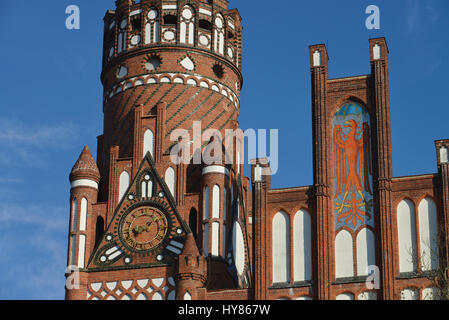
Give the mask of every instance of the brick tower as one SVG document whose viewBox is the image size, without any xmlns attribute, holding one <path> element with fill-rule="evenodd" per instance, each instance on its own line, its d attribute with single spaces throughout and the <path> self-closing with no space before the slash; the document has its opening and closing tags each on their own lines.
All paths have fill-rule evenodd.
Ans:
<svg viewBox="0 0 449 320">
<path fill-rule="evenodd" d="M 117 0 L 115 12 L 110 10 L 105 15 L 103 66 L 101 78 L 104 88 L 104 134 L 98 137 L 97 163 L 86 146 L 71 173 L 71 219 L 68 264 L 80 268 L 80 287 L 66 289 L 66 299 L 172 299 L 205 298 L 205 291 L 247 287 L 250 281 L 249 253 L 245 215 L 246 206 L 239 205 L 248 190 L 248 179 L 240 179 L 241 166 L 221 161 L 225 157 L 240 159 L 237 151 L 206 164 L 199 155 L 206 152 L 215 156 L 218 151 L 211 146 L 219 142 L 222 150 L 226 130 L 238 128 L 240 91 L 243 81 L 241 71 L 241 17 L 236 9 L 228 10 L 228 0 L 141 0 Z M 190 157 L 181 151 L 184 162 L 173 161 L 173 150 L 187 135 Z"/>
</svg>

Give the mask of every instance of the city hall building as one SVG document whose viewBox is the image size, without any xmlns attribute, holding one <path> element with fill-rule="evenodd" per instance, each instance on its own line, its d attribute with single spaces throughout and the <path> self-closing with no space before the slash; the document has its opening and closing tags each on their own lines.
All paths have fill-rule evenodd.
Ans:
<svg viewBox="0 0 449 320">
<path fill-rule="evenodd" d="M 367 75 L 333 79 L 328 78 L 328 54 L 325 45 L 310 45 L 310 72 L 312 87 L 314 185 L 283 189 L 271 189 L 268 159 L 253 159 L 250 177 L 244 175 L 238 136 L 232 137 L 234 148 L 223 148 L 226 160 L 209 164 L 192 161 L 175 164 L 172 155 L 178 143 L 172 139 L 177 130 L 184 129 L 194 137 L 195 122 L 201 122 L 201 134 L 213 129 L 224 137 L 227 131 L 239 129 L 240 91 L 243 85 L 242 64 L 242 20 L 237 9 L 228 9 L 228 0 L 117 0 L 115 11 L 108 10 L 105 16 L 102 82 L 104 87 L 104 133 L 98 137 L 96 161 L 86 146 L 70 173 L 71 188 L 68 265 L 79 268 L 79 286 L 66 288 L 66 299 L 145 300 L 274 300 L 278 299 L 303 300 L 431 299 L 437 297 L 437 289 L 425 274 L 439 268 L 446 259 L 446 240 L 449 230 L 449 139 L 435 142 L 438 173 L 393 178 L 390 123 L 388 47 L 385 38 L 370 39 L 368 48 L 371 73 Z M 194 139 L 189 143 L 203 153 L 218 140 Z"/>
</svg>

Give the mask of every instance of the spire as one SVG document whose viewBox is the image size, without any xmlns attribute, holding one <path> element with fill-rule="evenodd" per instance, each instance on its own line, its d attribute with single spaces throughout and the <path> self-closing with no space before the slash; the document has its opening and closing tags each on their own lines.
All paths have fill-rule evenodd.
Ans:
<svg viewBox="0 0 449 320">
<path fill-rule="evenodd" d="M 95 161 L 92 156 L 90 151 L 87 145 L 86 145 L 81 153 L 70 174 L 70 181 L 72 182 L 76 180 L 85 179 L 93 180 L 98 183 L 100 179 L 100 175 L 99 170 Z"/>
</svg>

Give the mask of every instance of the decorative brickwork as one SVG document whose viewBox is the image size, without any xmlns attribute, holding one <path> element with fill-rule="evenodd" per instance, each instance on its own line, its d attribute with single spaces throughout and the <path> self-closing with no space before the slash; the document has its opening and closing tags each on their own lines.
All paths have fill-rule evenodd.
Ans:
<svg viewBox="0 0 449 320">
<path fill-rule="evenodd" d="M 428 280 L 417 275 L 418 269 L 433 268 L 436 256 L 426 257 L 425 243 L 437 234 L 436 225 L 443 225 L 445 242 L 449 238 L 449 141 L 436 141 L 438 174 L 393 178 L 390 124 L 388 49 L 385 38 L 369 39 L 371 71 L 369 75 L 332 79 L 328 77 L 328 54 L 325 45 L 309 46 L 312 89 L 314 180 L 312 186 L 271 190 L 271 177 L 260 173 L 271 170 L 267 159 L 256 159 L 252 161 L 251 180 L 243 176 L 243 166 L 234 159 L 233 164 L 196 164 L 174 164 L 170 155 L 179 137 L 174 136 L 178 129 L 184 129 L 193 137 L 191 143 L 203 150 L 212 142 L 194 140 L 195 122 L 201 121 L 201 134 L 214 128 L 224 135 L 226 129 L 237 129 L 243 78 L 241 73 L 242 39 L 241 17 L 236 9 L 229 10 L 227 0 L 204 1 L 200 0 L 169 1 L 163 0 L 118 0 L 116 10 L 106 12 L 102 80 L 104 87 L 104 132 L 98 139 L 96 163 L 86 146 L 70 175 L 71 189 L 68 264 L 80 268 L 80 288 L 66 290 L 66 299 L 187 299 L 201 300 L 212 299 L 284 299 L 299 300 L 322 299 L 426 299 L 433 288 Z M 379 289 L 367 286 L 366 281 L 374 269 L 379 279 Z M 449 250 L 447 246 L 438 259 L 447 259 Z M 407 261 L 406 250 L 411 249 Z"/>
</svg>

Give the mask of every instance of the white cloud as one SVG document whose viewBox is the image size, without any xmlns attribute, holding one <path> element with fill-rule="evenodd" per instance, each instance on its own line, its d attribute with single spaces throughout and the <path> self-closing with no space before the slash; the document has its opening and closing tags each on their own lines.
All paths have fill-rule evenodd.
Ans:
<svg viewBox="0 0 449 320">
<path fill-rule="evenodd" d="M 439 21 L 440 15 L 437 9 L 430 3 L 419 0 L 408 0 L 407 4 L 406 17 L 405 21 L 406 23 L 406 29 L 408 33 L 412 33 L 417 35 L 421 35 L 425 30 L 428 26 L 429 22 L 434 23 Z"/>
<path fill-rule="evenodd" d="M 63 141 L 73 136 L 77 132 L 77 128 L 71 124 L 64 124 L 56 126 L 32 126 L 10 119 L 0 118 L 0 144 L 13 146 L 18 144 L 23 145 L 39 147 L 51 145 L 57 145 Z"/>
<path fill-rule="evenodd" d="M 10 204 L 0 204 L 0 246 L 3 252 L 0 256 L 0 299 L 64 299 L 64 276 L 67 252 L 68 214 L 68 208 L 46 205 L 32 204 L 28 205 Z M 6 291 L 1 288 L 8 288 Z"/>
<path fill-rule="evenodd" d="M 440 15 L 438 11 L 429 3 L 427 3 L 426 6 L 426 12 L 427 16 L 432 22 L 436 22 L 439 21 L 440 17 Z"/>
<path fill-rule="evenodd" d="M 32 204 L 23 206 L 15 204 L 2 203 L 0 206 L 0 223 L 4 229 L 4 227 L 12 224 L 31 225 L 41 227 L 48 231 L 49 230 L 60 230 L 67 227 L 68 219 L 68 207 L 60 207 L 41 205 L 36 205 Z"/>
<path fill-rule="evenodd" d="M 31 125 L 12 119 L 0 118 L 0 165 L 13 167 L 22 166 L 30 166 L 34 167 L 44 165 L 43 157 L 47 154 L 50 149 L 64 150 L 71 147 L 71 142 L 78 137 L 79 130 L 77 126 L 72 124 L 62 124 L 53 126 L 47 125 Z"/>
</svg>

